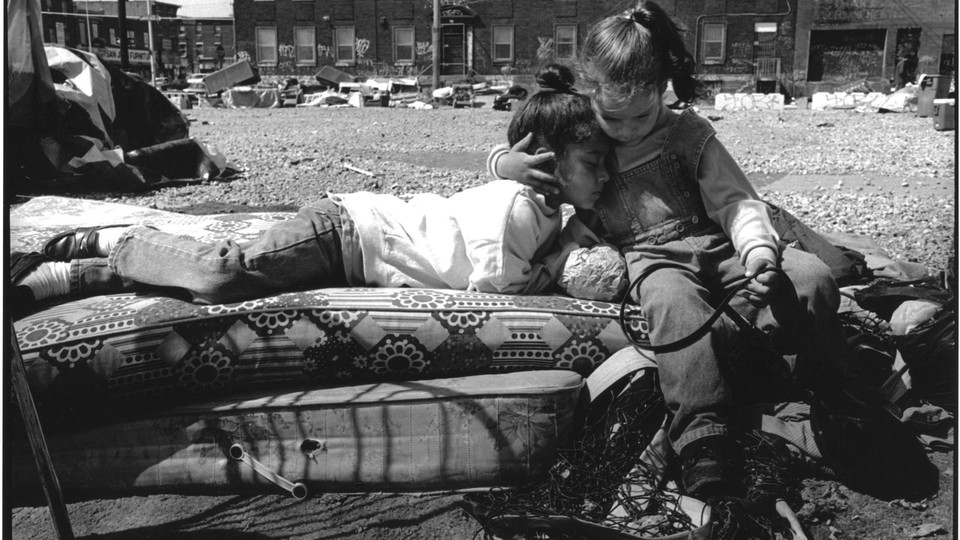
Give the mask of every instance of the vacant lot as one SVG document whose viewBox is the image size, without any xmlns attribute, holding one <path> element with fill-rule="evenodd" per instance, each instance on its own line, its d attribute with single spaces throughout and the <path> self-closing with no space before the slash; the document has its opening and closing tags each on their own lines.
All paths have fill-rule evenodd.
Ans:
<svg viewBox="0 0 960 540">
<path fill-rule="evenodd" d="M 243 171 L 229 180 L 175 187 L 136 196 L 117 194 L 82 195 L 159 208 L 198 211 L 237 210 L 237 206 L 301 206 L 317 200 L 323 193 L 368 190 L 406 194 L 427 191 L 449 193 L 487 181 L 482 163 L 490 147 L 504 141 L 510 115 L 487 108 L 424 110 L 366 108 L 352 109 L 191 110 L 192 135 L 216 146 Z M 857 113 L 852 111 L 717 112 L 705 108 L 723 142 L 754 181 L 762 195 L 793 212 L 817 230 L 858 236 L 857 240 L 892 256 L 922 262 L 932 269 L 945 269 L 955 249 L 955 132 L 936 132 L 931 119 L 898 114 Z M 279 495 L 205 497 L 159 496 L 76 502 L 69 507 L 77 536 L 115 539 L 302 538 L 456 539 L 473 538 L 479 527 L 459 508 L 460 495 L 328 494 L 299 503 Z M 916 504 L 889 503 L 863 496 L 833 482 L 809 481 L 803 497 L 818 510 L 806 523 L 816 539 L 908 539 L 924 526 L 942 537 L 953 536 L 954 461 L 952 452 L 931 454 L 940 469 L 942 490 L 939 497 Z M 13 508 L 12 526 L 15 539 L 54 536 L 45 507 Z M 377 174 L 371 177 L 346 168 L 345 164 Z M 17 505 L 16 494 L 6 493 L 6 503 Z"/>
</svg>

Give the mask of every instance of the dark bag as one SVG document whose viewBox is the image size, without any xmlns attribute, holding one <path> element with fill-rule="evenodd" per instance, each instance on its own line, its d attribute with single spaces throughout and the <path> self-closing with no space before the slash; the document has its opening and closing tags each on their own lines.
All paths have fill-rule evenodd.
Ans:
<svg viewBox="0 0 960 540">
<path fill-rule="evenodd" d="M 787 211 L 767 202 L 770 211 L 772 223 L 781 240 L 790 246 L 815 255 L 828 266 L 832 275 L 839 285 L 843 286 L 862 282 L 870 276 L 863 254 L 848 248 L 836 246 Z"/>
<path fill-rule="evenodd" d="M 811 422 L 815 440 L 828 465 L 848 487 L 877 498 L 886 500 L 901 499 L 919 500 L 936 494 L 939 489 L 939 469 L 928 459 L 924 446 L 905 424 L 889 410 L 889 403 L 874 390 L 866 386 L 848 381 L 843 384 L 817 389 L 811 404 Z"/>
<path fill-rule="evenodd" d="M 957 393 L 956 388 L 958 373 L 957 329 L 956 312 L 955 306 L 951 303 L 944 306 L 934 317 L 918 326 L 905 335 L 892 337 L 894 342 L 909 370 L 911 378 L 911 392 L 921 400 L 940 407 L 956 415 L 957 411 Z"/>
</svg>

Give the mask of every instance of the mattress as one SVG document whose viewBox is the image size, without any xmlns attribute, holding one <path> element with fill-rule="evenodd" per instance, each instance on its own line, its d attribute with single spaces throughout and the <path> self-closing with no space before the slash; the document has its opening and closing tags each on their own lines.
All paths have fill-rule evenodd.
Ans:
<svg viewBox="0 0 960 540">
<path fill-rule="evenodd" d="M 473 489 L 491 486 L 515 486 L 544 475 L 555 460 L 558 448 L 570 440 L 578 410 L 582 410 L 584 381 L 577 373 L 563 369 L 462 377 L 321 387 L 289 392 L 247 392 L 156 411 L 132 419 L 73 430 L 45 430 L 51 456 L 64 492 L 75 498 L 161 493 L 290 493 L 300 497 L 330 491 L 420 491 Z M 11 467 L 4 483 L 21 498 L 39 493 L 39 482 L 32 466 Z M 31 459 L 25 440 L 8 437 L 6 448 L 15 463 L 28 464 Z"/>
<path fill-rule="evenodd" d="M 628 343 L 619 323 L 619 305 L 560 296 L 517 296 L 434 289 L 340 288 L 286 293 L 239 303 L 206 305 L 192 303 L 157 292 L 98 296 L 49 306 L 14 323 L 34 397 L 45 420 L 72 425 L 103 422 L 117 416 L 141 414 L 235 393 L 407 380 L 538 370 L 569 369 L 584 377 Z M 39 197 L 10 210 L 10 250 L 36 251 L 54 234 L 83 225 L 141 223 L 202 240 L 224 238 L 251 239 L 271 225 L 295 214 L 281 212 L 192 216 L 115 203 L 59 197 Z M 640 340 L 644 337 L 645 323 L 633 312 L 630 332 Z"/>
</svg>

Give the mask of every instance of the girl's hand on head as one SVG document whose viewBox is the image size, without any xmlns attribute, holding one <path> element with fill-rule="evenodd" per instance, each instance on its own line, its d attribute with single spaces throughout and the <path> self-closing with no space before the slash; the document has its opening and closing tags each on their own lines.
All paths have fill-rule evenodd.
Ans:
<svg viewBox="0 0 960 540">
<path fill-rule="evenodd" d="M 501 156 L 496 162 L 496 174 L 502 178 L 511 179 L 531 187 L 536 191 L 544 195 L 556 195 L 560 192 L 558 182 L 552 174 L 545 172 L 537 167 L 555 159 L 555 153 L 543 150 L 535 154 L 530 154 L 526 152 L 533 137 L 532 132 L 518 142 L 506 153 Z"/>
</svg>

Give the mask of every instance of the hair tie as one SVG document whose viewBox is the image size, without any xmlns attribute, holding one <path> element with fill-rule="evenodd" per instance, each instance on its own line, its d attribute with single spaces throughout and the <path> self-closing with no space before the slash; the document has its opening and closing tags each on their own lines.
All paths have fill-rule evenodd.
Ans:
<svg viewBox="0 0 960 540">
<path fill-rule="evenodd" d="M 539 93 L 553 93 L 576 94 L 577 92 L 576 88 L 569 84 L 563 81 L 558 81 L 554 83 L 548 83 L 542 79 L 538 79 Z"/>
<path fill-rule="evenodd" d="M 632 20 L 636 23 L 648 28 L 648 22 L 649 18 L 645 12 L 640 9 L 637 9 L 628 15 L 627 17 Z"/>
</svg>

